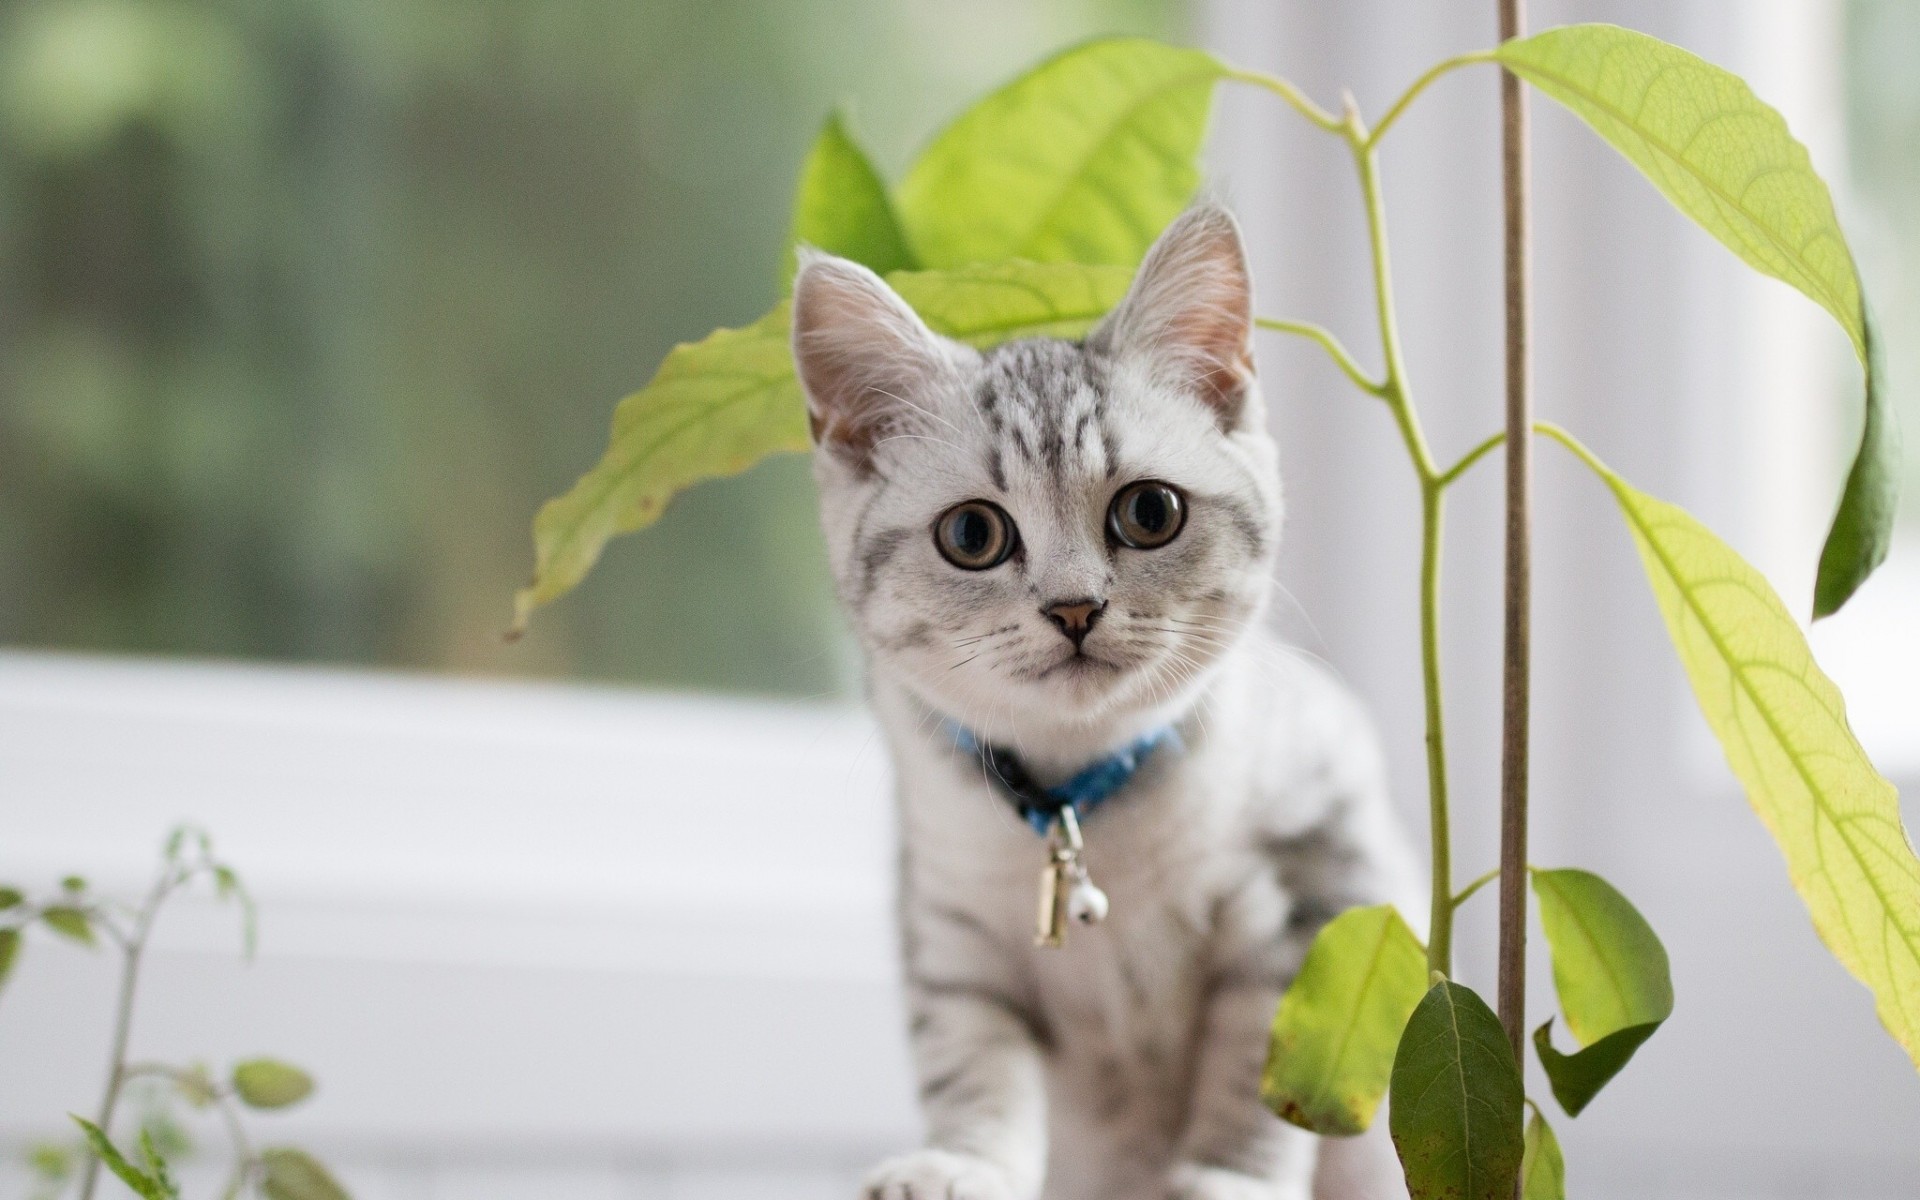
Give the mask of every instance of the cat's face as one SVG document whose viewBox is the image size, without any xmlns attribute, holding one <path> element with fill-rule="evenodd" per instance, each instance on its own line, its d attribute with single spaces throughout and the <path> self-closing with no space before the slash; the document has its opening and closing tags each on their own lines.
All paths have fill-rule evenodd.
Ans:
<svg viewBox="0 0 1920 1200">
<path fill-rule="evenodd" d="M 1175 222 L 1148 257 L 1126 301 L 1083 343 L 1046 339 L 1011 343 L 981 354 L 931 334 L 880 279 L 844 260 L 811 257 L 796 280 L 795 352 L 809 400 L 826 533 L 841 599 L 872 661 L 911 687 L 932 708 L 990 736 L 1035 726 L 1087 725 L 1180 702 L 1263 609 L 1281 521 L 1275 456 L 1250 372 L 1250 298 L 1243 252 L 1231 219 L 1218 208 L 1199 208 Z"/>
</svg>

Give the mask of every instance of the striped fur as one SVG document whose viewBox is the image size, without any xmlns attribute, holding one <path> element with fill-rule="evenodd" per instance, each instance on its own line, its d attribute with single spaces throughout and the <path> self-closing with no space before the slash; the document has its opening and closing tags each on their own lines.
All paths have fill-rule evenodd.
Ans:
<svg viewBox="0 0 1920 1200">
<path fill-rule="evenodd" d="M 1022 340 L 982 354 L 934 337 L 878 278 L 843 260 L 809 257 L 796 284 L 795 352 L 814 418 L 823 520 L 840 597 L 867 656 L 871 696 L 892 753 L 899 793 L 901 955 L 928 1147 L 881 1164 L 869 1179 L 874 1200 L 1305 1200 L 1314 1166 L 1315 1140 L 1268 1115 L 1256 1096 L 1272 1010 L 1319 926 L 1345 906 L 1403 896 L 1414 874 L 1388 812 L 1379 757 L 1365 719 L 1339 685 L 1271 640 L 1262 628 L 1282 518 L 1275 454 L 1248 361 L 1250 295 L 1237 231 L 1223 210 L 1203 206 L 1176 221 L 1149 256 L 1127 301 L 1085 341 Z M 1031 945 L 1041 844 L 946 739 L 945 718 L 1018 751 L 1043 779 L 1057 778 L 1164 721 L 1179 728 L 1184 748 L 1159 755 L 1086 825 L 1088 865 L 1112 899 L 1112 917 L 1053 951 Z M 1019 526 L 1019 551 L 991 570 L 963 572 L 941 558 L 931 532 L 940 513 L 969 498 L 997 503 Z M 1159 550 L 1130 550 L 1107 537 L 1107 506 L 1121 487 L 1148 478 L 1181 489 L 1190 511 L 1181 535 Z M 1080 597 L 1106 604 L 1080 655 L 1041 610 Z"/>
</svg>

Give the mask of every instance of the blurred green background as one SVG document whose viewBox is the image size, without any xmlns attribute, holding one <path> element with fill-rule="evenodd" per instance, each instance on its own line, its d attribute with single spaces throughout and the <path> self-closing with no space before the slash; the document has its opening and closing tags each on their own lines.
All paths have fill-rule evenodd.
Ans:
<svg viewBox="0 0 1920 1200">
<path fill-rule="evenodd" d="M 831 4 L 662 0 L 0 0 L 0 644 L 593 678 L 810 695 L 846 690 L 852 663 L 831 604 L 805 462 L 793 457 L 685 495 L 651 531 L 619 542 L 578 593 L 542 612 L 524 643 L 502 644 L 511 593 L 530 571 L 530 517 L 599 455 L 613 402 L 645 380 L 671 344 L 754 318 L 774 300 L 793 173 L 826 111 L 842 102 L 889 172 L 964 101 L 1055 47 L 1104 31 L 1188 38 L 1193 5 L 1175 0 L 844 0 Z M 1920 70 L 1920 2 L 1847 0 L 1852 189 L 1843 202 L 1889 334 L 1895 392 L 1920 431 Z"/>
<path fill-rule="evenodd" d="M 889 172 L 968 98 L 1058 46 L 1111 30 L 1187 37 L 1185 6 L 1171 0 L 797 3 L 603 0 L 21 0 L 0 4 L 0 643 L 561 676 L 802 694 L 843 691 L 852 671 L 829 591 L 805 461 L 792 457 L 684 496 L 652 531 L 618 543 L 579 593 L 543 612 L 522 644 L 502 644 L 512 591 L 531 571 L 531 515 L 599 456 L 614 401 L 646 380 L 671 344 L 756 317 L 774 301 L 797 165 L 829 109 L 842 102 Z"/>
</svg>

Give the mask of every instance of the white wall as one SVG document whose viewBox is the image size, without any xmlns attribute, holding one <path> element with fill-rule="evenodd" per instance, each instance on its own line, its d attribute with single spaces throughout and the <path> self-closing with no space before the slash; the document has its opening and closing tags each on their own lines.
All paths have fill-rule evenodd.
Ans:
<svg viewBox="0 0 1920 1200">
<path fill-rule="evenodd" d="M 0 653 L 0 878 L 46 886 L 73 869 L 124 895 L 143 887 L 165 827 L 182 818 L 205 824 L 257 893 L 263 915 L 259 960 L 240 965 L 235 916 L 205 900 L 183 902 L 160 926 L 134 1037 L 136 1057 L 220 1062 L 268 1051 L 311 1067 L 322 1086 L 310 1105 L 259 1122 L 264 1136 L 301 1140 L 340 1164 L 358 1197 L 851 1195 L 859 1168 L 916 1135 L 893 975 L 888 893 L 891 829 L 882 757 L 864 718 L 850 711 L 548 687 Z M 65 1111 L 91 1112 L 104 1066 L 113 960 L 42 937 L 30 944 L 0 1000 L 0 1142 L 62 1132 Z"/>
</svg>

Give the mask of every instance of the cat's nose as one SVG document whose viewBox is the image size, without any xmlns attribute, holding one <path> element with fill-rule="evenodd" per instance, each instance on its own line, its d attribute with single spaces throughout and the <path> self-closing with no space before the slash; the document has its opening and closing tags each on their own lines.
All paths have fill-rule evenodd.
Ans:
<svg viewBox="0 0 1920 1200">
<path fill-rule="evenodd" d="M 1106 607 L 1105 602 L 1092 599 L 1077 599 L 1050 604 L 1041 610 L 1078 649 Z"/>
</svg>

